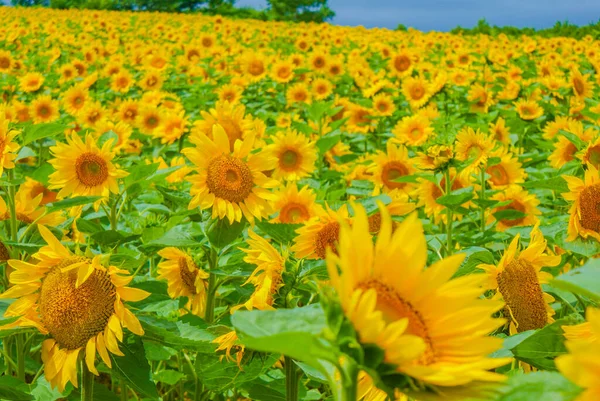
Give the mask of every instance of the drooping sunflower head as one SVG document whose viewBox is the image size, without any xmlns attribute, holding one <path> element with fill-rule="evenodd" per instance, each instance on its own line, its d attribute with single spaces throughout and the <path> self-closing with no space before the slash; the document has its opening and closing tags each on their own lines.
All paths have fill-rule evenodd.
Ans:
<svg viewBox="0 0 600 401">
<path fill-rule="evenodd" d="M 594 84 L 589 81 L 588 75 L 582 75 L 578 68 L 574 68 L 571 72 L 569 79 L 573 90 L 573 93 L 576 97 L 584 99 L 587 98 L 591 98 L 593 94 Z"/>
<path fill-rule="evenodd" d="M 586 171 L 584 179 L 572 176 L 562 176 L 567 182 L 570 192 L 563 194 L 564 198 L 571 203 L 569 224 L 568 229 L 568 240 L 573 241 L 579 236 L 585 239 L 591 237 L 600 242 L 600 177 L 597 169 L 591 164 Z"/>
<path fill-rule="evenodd" d="M 270 201 L 275 200 L 275 195 L 269 190 L 279 185 L 278 181 L 266 176 L 262 171 L 268 171 L 274 168 L 276 160 L 266 152 L 252 153 L 254 139 L 253 135 L 235 143 L 234 152 L 231 151 L 230 139 L 224 129 L 219 125 L 215 125 L 212 134 L 213 140 L 205 135 L 196 135 L 190 139 L 197 147 L 184 149 L 183 152 L 194 165 L 197 173 L 187 178 L 192 184 L 191 193 L 193 197 L 188 208 L 212 209 L 212 217 L 222 219 L 227 217 L 230 222 L 241 221 L 243 215 L 252 225 L 255 219 L 259 220 L 269 215 L 272 209 Z"/>
<path fill-rule="evenodd" d="M 544 114 L 544 110 L 535 100 L 531 100 L 521 99 L 515 103 L 515 108 L 521 119 L 526 120 L 533 120 L 540 117 Z"/>
<path fill-rule="evenodd" d="M 310 176 L 314 171 L 317 158 L 317 149 L 314 143 L 305 135 L 292 130 L 279 133 L 273 137 L 273 143 L 268 148 L 273 158 L 277 160 L 272 176 L 277 179 L 284 179 L 288 181 L 296 181 Z"/>
<path fill-rule="evenodd" d="M 554 310 L 548 305 L 554 300 L 550 295 L 543 292 L 541 284 L 546 283 L 552 278 L 551 274 L 542 271 L 542 267 L 552 267 L 559 264 L 561 257 L 549 254 L 547 250 L 547 243 L 537 224 L 531 231 L 529 246 L 525 249 L 519 251 L 519 234 L 514 238 L 497 265 L 482 265 L 478 267 L 488 272 L 488 289 L 498 290 L 497 295 L 506 302 L 505 314 L 511 323 L 510 328 L 512 333 L 541 328 L 553 321 Z"/>
<path fill-rule="evenodd" d="M 118 179 L 126 176 L 128 173 L 117 168 L 113 163 L 114 154 L 112 150 L 112 140 L 106 141 L 100 149 L 91 134 L 86 135 L 85 143 L 75 132 L 66 136 L 67 144 L 58 142 L 55 146 L 50 148 L 54 158 L 48 161 L 57 170 L 49 176 L 50 189 L 59 189 L 58 198 L 69 196 L 98 196 L 107 197 L 110 192 L 119 193 Z"/>
<path fill-rule="evenodd" d="M 373 344 L 383 350 L 385 362 L 394 366 L 397 371 L 429 384 L 444 386 L 455 386 L 477 381 L 500 381 L 504 376 L 487 371 L 505 364 L 511 359 L 491 359 L 486 356 L 500 348 L 502 340 L 485 335 L 503 324 L 503 320 L 490 317 L 502 306 L 501 302 L 479 298 L 483 291 L 481 275 L 472 275 L 451 279 L 465 255 L 454 255 L 426 268 L 427 247 L 421 224 L 414 213 L 393 231 L 391 218 L 385 209 L 381 209 L 381 227 L 375 245 L 369 230 L 368 219 L 363 207 L 353 207 L 356 213 L 351 226 L 342 220 L 337 254 L 329 250 L 326 261 L 331 281 L 340 299 L 345 315 L 352 323 L 362 344 Z M 464 318 L 467 314 L 470 318 L 469 328 L 464 327 Z"/>
</svg>

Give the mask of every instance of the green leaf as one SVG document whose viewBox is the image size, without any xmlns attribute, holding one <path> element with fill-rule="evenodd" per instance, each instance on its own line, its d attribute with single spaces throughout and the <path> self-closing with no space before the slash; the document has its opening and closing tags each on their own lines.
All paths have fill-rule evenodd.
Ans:
<svg viewBox="0 0 600 401">
<path fill-rule="evenodd" d="M 555 372 L 545 372 L 539 371 L 526 374 L 520 374 L 512 376 L 506 385 L 501 390 L 502 394 L 494 401 L 538 401 L 542 400 L 551 401 L 573 401 L 580 393 L 582 389 L 572 383 L 559 373 Z"/>
<path fill-rule="evenodd" d="M 338 133 L 334 132 L 327 134 L 323 136 L 317 140 L 316 145 L 319 150 L 319 154 L 322 155 L 334 147 L 338 143 L 340 142 L 341 138 L 341 134 Z"/>
<path fill-rule="evenodd" d="M 237 239 L 245 228 L 246 220 L 242 219 L 243 221 L 230 223 L 227 219 L 219 219 L 217 220 L 213 220 L 208 223 L 206 230 L 209 241 L 216 249 L 221 249 L 228 245 Z"/>
<path fill-rule="evenodd" d="M 47 209 L 47 213 L 50 213 L 61 210 L 77 206 L 86 205 L 95 202 L 103 197 L 97 196 L 80 196 L 78 197 L 70 198 L 50 203 L 46 205 Z"/>
<path fill-rule="evenodd" d="M 55 388 L 53 389 L 50 384 L 43 375 L 36 380 L 35 385 L 32 384 L 31 394 L 36 401 L 55 401 L 63 398 L 65 396 Z"/>
<path fill-rule="evenodd" d="M 504 209 L 493 213 L 494 218 L 497 220 L 514 220 L 526 217 L 527 215 L 528 214 L 521 211 L 513 209 Z"/>
<path fill-rule="evenodd" d="M 477 269 L 479 265 L 484 264 L 494 264 L 494 259 L 493 254 L 487 249 L 479 247 L 473 247 L 464 249 L 461 253 L 466 253 L 464 261 L 456 272 L 453 277 L 458 277 L 477 272 L 483 273 L 483 270 Z"/>
<path fill-rule="evenodd" d="M 0 376 L 0 399 L 10 401 L 23 401 L 34 400 L 34 396 L 23 391 L 17 389 L 16 387 L 21 386 L 27 388 L 25 384 L 19 380 L 11 376 Z"/>
<path fill-rule="evenodd" d="M 153 375 L 155 381 L 164 383 L 170 385 L 174 385 L 182 379 L 186 377 L 186 375 L 178 371 L 169 369 L 164 369 L 166 370 L 161 370 Z"/>
<path fill-rule="evenodd" d="M 296 230 L 303 225 L 299 224 L 269 223 L 267 222 L 257 222 L 256 225 L 260 230 L 275 240 L 283 244 L 289 243 L 293 241 L 297 235 Z"/>
<path fill-rule="evenodd" d="M 547 189 L 555 191 L 558 193 L 570 192 L 566 181 L 561 177 L 553 177 L 547 179 L 532 181 L 527 181 L 521 185 L 528 189 Z"/>
<path fill-rule="evenodd" d="M 201 318 L 191 315 L 185 315 L 176 321 L 171 321 L 150 316 L 137 316 L 145 332 L 144 338 L 173 348 L 178 350 L 185 349 L 198 352 L 210 353 L 214 353 L 216 345 L 211 342 L 217 337 L 206 330 L 207 326 Z"/>
<path fill-rule="evenodd" d="M 583 266 L 560 275 L 554 278 L 550 283 L 553 287 L 571 292 L 576 294 L 585 296 L 596 301 L 600 301 L 600 260 L 596 259 L 591 259 Z"/>
<path fill-rule="evenodd" d="M 439 197 L 436 201 L 440 204 L 447 207 L 451 208 L 455 208 L 467 202 L 473 198 L 475 194 L 472 187 L 467 187 L 453 191 L 448 194 Z"/>
<path fill-rule="evenodd" d="M 559 246 L 564 249 L 587 257 L 592 257 L 600 253 L 600 242 L 594 239 L 583 239 L 579 237 L 572 241 L 566 241 L 567 232 L 563 231 L 562 233 L 557 234 L 556 241 Z"/>
<path fill-rule="evenodd" d="M 539 369 L 550 370 L 555 370 L 554 359 L 555 357 L 566 353 L 567 351 L 564 345 L 564 332 L 560 326 L 582 323 L 583 319 L 580 315 L 574 314 L 558 320 L 553 323 L 535 331 L 535 333 L 529 336 L 512 348 L 512 352 L 516 358 L 533 366 Z"/>
<path fill-rule="evenodd" d="M 22 145 L 23 146 L 40 139 L 52 136 L 56 136 L 62 133 L 67 129 L 66 125 L 54 123 L 47 123 L 43 124 L 38 124 L 32 125 L 26 128 L 23 136 Z"/>
<path fill-rule="evenodd" d="M 146 358 L 142 340 L 137 336 L 130 336 L 128 341 L 118 345 L 124 356 L 110 355 L 113 367 L 112 371 L 120 377 L 126 380 L 131 389 L 151 399 L 158 399 L 159 395 L 155 384 L 152 380 L 150 366 Z"/>
<path fill-rule="evenodd" d="M 128 188 L 134 184 L 143 181 L 148 177 L 155 173 L 159 167 L 159 163 L 153 163 L 151 164 L 138 164 L 131 168 L 128 176 L 124 180 L 125 187 Z"/>
</svg>

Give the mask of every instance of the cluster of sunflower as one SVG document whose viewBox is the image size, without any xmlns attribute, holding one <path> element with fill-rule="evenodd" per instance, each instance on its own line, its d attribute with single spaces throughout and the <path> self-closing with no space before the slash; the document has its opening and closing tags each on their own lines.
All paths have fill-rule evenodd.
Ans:
<svg viewBox="0 0 600 401">
<path fill-rule="evenodd" d="M 1 399 L 90 399 L 237 400 L 334 400 L 525 399 L 525 393 L 560 400 L 595 400 L 600 396 L 599 333 L 600 271 L 594 257 L 600 254 L 600 134 L 600 45 L 594 38 L 457 36 L 446 33 L 339 27 L 329 25 L 247 21 L 197 15 L 2 8 L 0 35 L 0 275 Z"/>
</svg>

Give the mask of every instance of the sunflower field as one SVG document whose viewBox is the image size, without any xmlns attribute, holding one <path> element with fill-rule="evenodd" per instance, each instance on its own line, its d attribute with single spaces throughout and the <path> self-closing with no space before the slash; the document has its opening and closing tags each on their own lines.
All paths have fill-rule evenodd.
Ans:
<svg viewBox="0 0 600 401">
<path fill-rule="evenodd" d="M 53 400 L 375 401 L 396 400 L 596 401 L 600 399 L 600 166 L 600 42 L 592 38 L 480 35 L 340 27 L 326 24 L 255 21 L 188 14 L 1 8 L 0 16 L 0 401 Z"/>
</svg>

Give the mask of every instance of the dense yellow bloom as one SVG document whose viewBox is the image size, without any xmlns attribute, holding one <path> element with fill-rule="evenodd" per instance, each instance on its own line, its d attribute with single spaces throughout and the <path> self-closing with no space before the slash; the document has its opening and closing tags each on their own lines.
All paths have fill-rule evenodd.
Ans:
<svg viewBox="0 0 600 401">
<path fill-rule="evenodd" d="M 571 203 L 569 224 L 568 229 L 568 240 L 573 241 L 579 236 L 585 238 L 591 237 L 600 242 L 600 176 L 597 169 L 593 166 L 588 166 L 583 180 L 577 177 L 571 176 L 562 176 L 567 182 L 570 192 L 563 194 L 564 198 Z"/>
<path fill-rule="evenodd" d="M 403 182 L 397 182 L 396 179 L 413 174 L 415 169 L 411 160 L 408 156 L 408 151 L 406 147 L 394 145 L 391 141 L 387 141 L 387 152 L 379 151 L 373 158 L 373 163 L 370 169 L 373 175 L 373 181 L 375 184 L 375 195 L 379 194 L 381 191 L 386 192 L 397 189 L 404 191 L 409 191 L 412 187 L 411 183 Z"/>
<path fill-rule="evenodd" d="M 15 161 L 17 154 L 16 154 L 20 147 L 14 140 L 19 133 L 18 131 L 9 129 L 9 122 L 4 115 L 0 114 L 0 177 L 5 169 L 11 169 L 15 167 L 14 161 Z"/>
<path fill-rule="evenodd" d="M 226 102 L 217 102 L 215 109 L 210 109 L 209 112 L 201 111 L 203 119 L 195 122 L 192 131 L 192 137 L 197 137 L 203 134 L 211 138 L 213 134 L 214 127 L 218 124 L 226 133 L 233 151 L 236 140 L 243 140 L 249 135 L 253 134 L 253 126 L 251 118 L 245 115 L 245 107 L 242 105 L 237 105 Z"/>
<path fill-rule="evenodd" d="M 279 223 L 302 223 L 308 221 L 322 211 L 322 207 L 316 203 L 316 195 L 312 189 L 307 186 L 302 187 L 300 191 L 295 183 L 288 183 L 288 185 L 274 194 L 278 197 L 273 204 L 275 209 L 278 213 L 273 221 Z"/>
<path fill-rule="evenodd" d="M 314 143 L 305 135 L 292 130 L 279 133 L 273 137 L 273 143 L 267 148 L 271 156 L 277 160 L 272 176 L 277 179 L 283 179 L 289 181 L 296 181 L 311 175 L 315 169 L 315 163 L 317 159 L 317 149 Z"/>
<path fill-rule="evenodd" d="M 434 132 L 428 119 L 419 115 L 405 117 L 395 126 L 393 132 L 400 143 L 414 146 L 418 146 L 426 142 L 428 139 Z"/>
<path fill-rule="evenodd" d="M 471 161 L 465 169 L 465 173 L 469 173 L 474 171 L 478 171 L 480 167 L 486 164 L 494 145 L 492 138 L 481 133 L 478 128 L 475 132 L 471 127 L 467 127 L 460 130 L 456 137 L 456 146 L 455 150 L 457 159 L 461 161 Z"/>
<path fill-rule="evenodd" d="M 427 246 L 422 226 L 414 213 L 392 232 L 391 217 L 382 209 L 382 223 L 375 245 L 369 232 L 367 216 L 363 208 L 357 205 L 352 227 L 342 220 L 337 254 L 333 252 L 327 253 L 327 264 L 332 284 L 336 289 L 346 315 L 358 333 L 361 343 L 376 345 L 384 351 L 384 361 L 399 371 L 425 383 L 443 386 L 456 386 L 478 381 L 502 381 L 504 377 L 488 370 L 507 364 L 511 358 L 492 359 L 486 356 L 501 347 L 502 339 L 485 336 L 503 324 L 503 320 L 490 317 L 503 306 L 501 302 L 478 298 L 484 291 L 481 287 L 485 275 L 471 275 L 450 279 L 463 260 L 464 255 L 453 255 L 426 268 Z M 468 315 L 469 325 L 465 327 L 464 320 Z"/>
<path fill-rule="evenodd" d="M 498 220 L 496 230 L 503 231 L 508 228 L 518 226 L 532 226 L 540 222 L 538 217 L 541 213 L 537 207 L 540 203 L 534 194 L 530 194 L 525 190 L 518 186 L 511 186 L 501 192 L 499 192 L 492 196 L 493 199 L 503 203 L 508 202 L 507 205 L 496 207 L 492 209 L 491 213 L 488 217 L 487 222 L 489 224 L 495 221 L 494 213 L 506 211 L 515 213 L 514 216 L 505 217 Z"/>
<path fill-rule="evenodd" d="M 96 352 L 109 369 L 112 365 L 109 354 L 122 355 L 117 342 L 123 341 L 123 327 L 136 334 L 143 335 L 144 331 L 136 317 L 124 306 L 123 301 L 140 301 L 150 294 L 138 289 L 126 287 L 133 278 L 128 272 L 111 266 L 106 268 L 100 264 L 98 256 L 91 260 L 85 257 L 74 255 L 60 243 L 47 228 L 39 225 L 39 230 L 46 243 L 33 257 L 34 264 L 18 260 L 10 260 L 9 264 L 14 270 L 10 276 L 11 286 L 0 298 L 18 298 L 6 309 L 5 316 L 19 318 L 14 322 L 0 328 L 5 329 L 16 327 L 36 327 L 42 334 L 50 336 L 41 345 L 46 379 L 62 392 L 68 382 L 78 386 L 77 368 L 79 356 L 83 352 L 85 362 L 90 372 L 99 375 L 95 367 Z"/>
<path fill-rule="evenodd" d="M 295 239 L 295 242 L 291 249 L 297 258 L 318 259 L 325 259 L 328 249 L 335 251 L 337 248 L 337 244 L 339 239 L 340 223 L 341 220 L 349 220 L 349 216 L 347 206 L 343 205 L 339 210 L 332 210 L 327 204 L 325 209 L 318 212 L 317 216 L 305 222 L 303 226 L 297 230 L 298 235 Z"/>
</svg>

